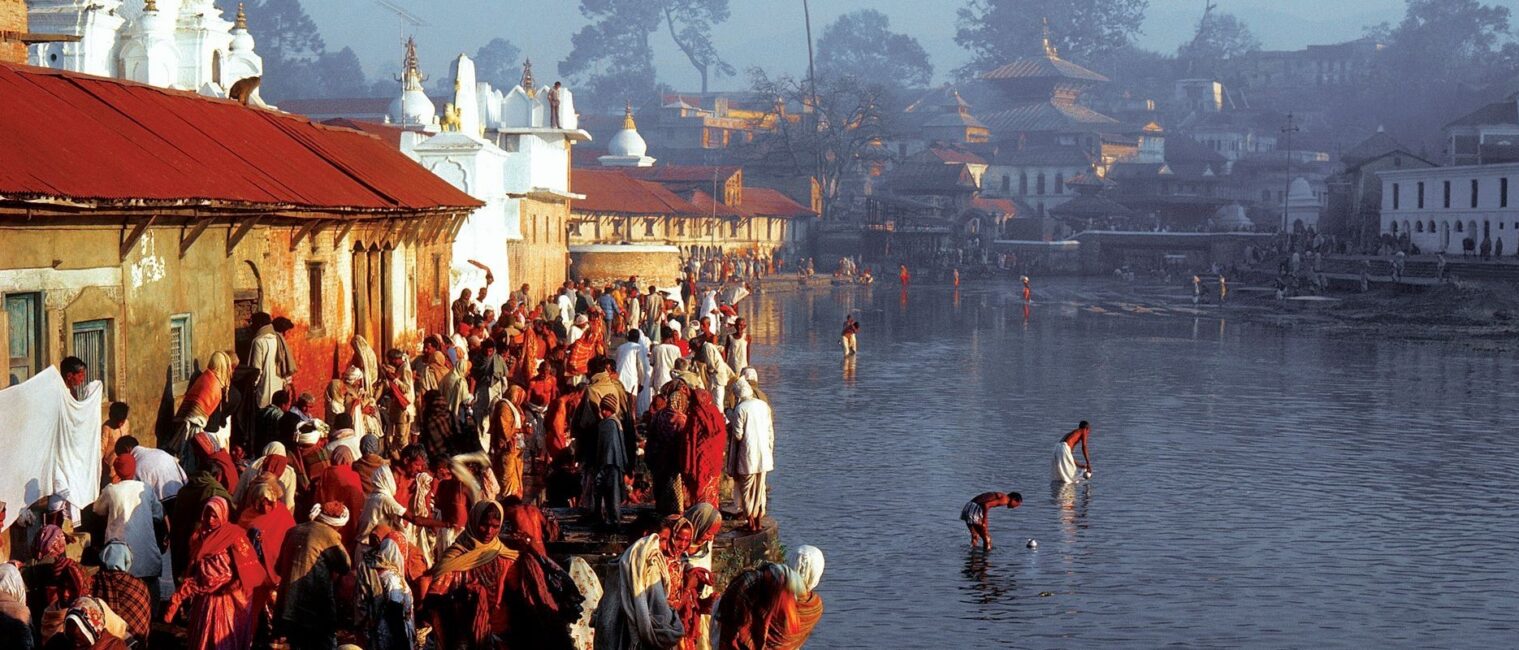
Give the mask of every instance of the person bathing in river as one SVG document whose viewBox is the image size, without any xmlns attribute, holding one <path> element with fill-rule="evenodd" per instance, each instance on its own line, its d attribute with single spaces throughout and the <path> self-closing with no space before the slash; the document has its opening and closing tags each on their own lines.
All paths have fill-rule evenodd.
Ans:
<svg viewBox="0 0 1519 650">
<path fill-rule="evenodd" d="M 1004 506 L 1009 509 L 1018 508 L 1022 502 L 1021 494 L 1017 492 L 986 492 L 975 497 L 962 508 L 960 517 L 966 524 L 971 536 L 971 548 L 975 548 L 980 540 L 984 550 L 989 551 L 992 547 L 988 516 L 990 509 Z"/>
<path fill-rule="evenodd" d="M 846 357 L 857 353 L 857 343 L 856 336 L 860 328 L 859 322 L 855 320 L 852 314 L 848 314 L 844 323 L 841 335 L 841 343 Z"/>
<path fill-rule="evenodd" d="M 1022 290 L 1022 298 L 1025 303 L 1031 302 L 1032 294 L 1031 285 L 1029 277 L 1025 275 L 1026 276 L 1021 276 Z"/>
<path fill-rule="evenodd" d="M 1056 449 L 1052 465 L 1052 482 L 1070 484 L 1078 482 L 1084 469 L 1089 475 L 1091 468 L 1087 444 L 1090 433 L 1090 427 L 1089 422 L 1082 420 L 1076 429 L 1066 434 L 1062 439 Z M 1079 464 L 1074 461 L 1073 453 L 1074 447 L 1080 445 L 1085 464 Z"/>
</svg>

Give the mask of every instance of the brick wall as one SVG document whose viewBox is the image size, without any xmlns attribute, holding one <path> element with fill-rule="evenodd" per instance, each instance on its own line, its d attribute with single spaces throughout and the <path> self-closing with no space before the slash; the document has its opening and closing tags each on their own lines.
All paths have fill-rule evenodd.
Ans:
<svg viewBox="0 0 1519 650">
<path fill-rule="evenodd" d="M 27 8 L 24 0 L 0 0 L 0 62 L 23 64 L 27 63 L 27 52 L 25 44 L 19 41 L 19 36 L 28 32 Z"/>
</svg>

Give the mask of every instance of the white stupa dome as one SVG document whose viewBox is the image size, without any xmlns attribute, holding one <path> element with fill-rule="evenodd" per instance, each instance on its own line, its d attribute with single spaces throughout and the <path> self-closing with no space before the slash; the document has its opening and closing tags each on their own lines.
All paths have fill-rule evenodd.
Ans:
<svg viewBox="0 0 1519 650">
<path fill-rule="evenodd" d="M 1311 186 L 1307 180 L 1301 177 L 1297 177 L 1290 183 L 1288 194 L 1289 198 L 1296 199 L 1306 198 L 1311 200 L 1314 198 Z"/>
<path fill-rule="evenodd" d="M 625 117 L 623 128 L 614 135 L 608 142 L 608 152 L 610 156 L 640 158 L 645 156 L 647 152 L 647 144 L 638 132 L 630 111 Z"/>
<path fill-rule="evenodd" d="M 390 117 L 393 123 L 404 125 L 431 125 L 436 119 L 436 107 L 423 91 L 418 88 L 405 91 L 390 104 Z"/>
<path fill-rule="evenodd" d="M 1216 211 L 1213 219 L 1217 228 L 1228 231 L 1246 230 L 1252 227 L 1253 223 L 1247 216 L 1244 207 L 1237 203 L 1223 206 Z"/>
</svg>

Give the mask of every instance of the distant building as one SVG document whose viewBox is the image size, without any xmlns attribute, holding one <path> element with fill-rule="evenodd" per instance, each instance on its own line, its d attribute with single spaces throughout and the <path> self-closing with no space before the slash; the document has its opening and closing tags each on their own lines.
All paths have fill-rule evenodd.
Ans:
<svg viewBox="0 0 1519 650">
<path fill-rule="evenodd" d="M 226 97 L 237 81 L 263 75 L 263 61 L 257 53 L 241 4 L 234 21 L 225 20 L 213 0 L 42 0 L 28 1 L 29 22 L 34 32 L 78 39 L 40 43 L 30 46 L 30 61 L 33 65 L 140 82 L 160 87 L 192 91 L 209 96 Z"/>
<path fill-rule="evenodd" d="M 1445 125 L 1445 134 L 1447 142 L 1447 162 L 1452 165 L 1476 165 L 1519 161 L 1519 92 L 1502 101 L 1488 104 Z"/>
<path fill-rule="evenodd" d="M 597 157 L 598 167 L 579 167 L 572 170 L 573 184 L 581 197 L 571 202 L 568 236 L 571 247 L 646 244 L 677 247 L 681 255 L 746 254 L 767 258 L 778 254 L 792 256 L 805 246 L 814 211 L 793 201 L 778 190 L 746 186 L 743 167 L 727 166 L 655 165 L 630 108 L 624 118 L 623 128 L 609 139 L 607 154 Z"/>
<path fill-rule="evenodd" d="M 1084 92 L 1110 81 L 1107 77 L 1060 58 L 1046 33 L 1042 54 L 1017 60 L 979 75 L 980 79 L 996 87 L 1006 103 L 1000 106 L 983 108 L 980 120 L 990 129 L 993 139 L 999 142 L 1023 142 L 1041 145 L 1075 145 L 1084 147 L 1095 156 L 1100 156 L 1102 144 L 1099 134 L 1123 132 L 1119 121 L 1085 106 L 1080 101 Z"/>
<path fill-rule="evenodd" d="M 1336 44 L 1311 45 L 1299 51 L 1259 51 L 1243 54 L 1224 62 L 1222 78 L 1246 106 L 1284 106 L 1311 102 L 1336 88 L 1349 87 L 1369 81 L 1374 71 L 1375 58 L 1383 46 L 1369 37 Z"/>
<path fill-rule="evenodd" d="M 1016 199 L 1032 211 L 1029 216 L 1046 216 L 1049 211 L 1074 197 L 1073 191 L 1068 187 L 1066 182 L 1092 170 L 1096 162 L 1082 147 L 1047 145 L 1022 148 L 1006 145 L 999 148 L 989 165 L 982 186 L 985 196 Z"/>
<path fill-rule="evenodd" d="M 134 404 L 135 433 L 151 445 L 158 403 L 179 398 L 213 351 L 238 349 L 250 337 L 249 316 L 261 311 L 290 318 L 297 326 L 286 339 L 298 370 L 296 385 L 322 387 L 351 355 L 351 338 L 361 334 L 376 351 L 417 345 L 422 336 L 446 329 L 449 250 L 447 236 L 480 202 L 444 183 L 384 142 L 359 131 L 314 124 L 308 119 L 133 82 L 3 63 L 0 72 L 0 140 L 12 154 L 0 161 L 0 284 L 5 304 L 0 320 L 9 348 L 6 386 L 72 354 L 86 360 L 91 378 L 104 381 L 106 398 Z"/>
<path fill-rule="evenodd" d="M 1511 196 L 1511 188 L 1519 177 L 1519 163 L 1420 168 L 1378 172 L 1382 184 L 1379 233 L 1396 241 L 1410 243 L 1426 253 L 1441 251 L 1451 253 L 1464 251 L 1463 241 L 1469 241 L 1470 249 L 1479 253 L 1484 246 L 1510 256 L 1519 253 L 1519 196 Z"/>
<path fill-rule="evenodd" d="M 1320 227 L 1321 232 L 1348 237 L 1364 242 L 1374 238 L 1381 231 L 1382 180 L 1378 177 L 1381 172 L 1436 167 L 1434 163 L 1415 154 L 1383 130 L 1379 129 L 1375 134 L 1341 154 L 1342 170 L 1327 180 L 1328 197 L 1326 202 L 1325 223 Z"/>
</svg>

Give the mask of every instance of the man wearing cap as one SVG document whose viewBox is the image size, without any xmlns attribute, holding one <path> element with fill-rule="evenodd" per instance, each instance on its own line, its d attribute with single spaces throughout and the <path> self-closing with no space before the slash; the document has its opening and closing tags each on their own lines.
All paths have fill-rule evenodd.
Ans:
<svg viewBox="0 0 1519 650">
<path fill-rule="evenodd" d="M 622 428 L 617 417 L 619 406 L 616 396 L 608 395 L 600 400 L 598 407 L 599 418 L 593 467 L 591 472 L 594 477 L 594 491 L 591 505 L 593 518 L 601 524 L 615 530 L 621 520 L 620 503 L 622 499 L 623 477 L 629 465 Z"/>
<path fill-rule="evenodd" d="M 156 593 L 157 579 L 162 570 L 162 555 L 155 530 L 162 526 L 165 515 L 163 507 L 151 488 L 136 478 L 137 466 L 136 458 L 130 453 L 116 455 L 112 463 L 113 473 L 112 483 L 103 489 L 91 509 L 105 519 L 104 536 L 106 540 L 120 540 L 128 546 L 132 555 L 131 575 L 147 581 L 151 592 Z"/>
</svg>

